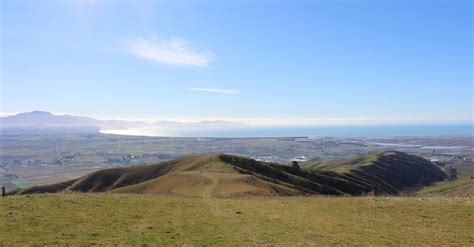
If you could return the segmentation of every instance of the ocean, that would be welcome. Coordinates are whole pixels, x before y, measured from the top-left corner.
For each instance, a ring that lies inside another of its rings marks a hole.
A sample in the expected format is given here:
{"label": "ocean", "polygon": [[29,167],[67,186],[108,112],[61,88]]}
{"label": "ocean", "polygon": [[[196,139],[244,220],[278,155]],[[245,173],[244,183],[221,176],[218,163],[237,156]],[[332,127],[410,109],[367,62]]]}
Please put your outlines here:
{"label": "ocean", "polygon": [[194,128],[145,128],[121,130],[102,130],[101,133],[125,135],[156,136],[179,137],[200,137],[209,138],[213,137],[220,138],[243,138],[266,137],[306,137],[310,138],[325,137],[369,137],[373,138],[380,137],[432,137],[455,136],[474,136],[474,125],[405,125],[397,126],[393,125],[377,126],[372,125],[370,126],[276,126],[225,127],[215,128],[206,127]]}

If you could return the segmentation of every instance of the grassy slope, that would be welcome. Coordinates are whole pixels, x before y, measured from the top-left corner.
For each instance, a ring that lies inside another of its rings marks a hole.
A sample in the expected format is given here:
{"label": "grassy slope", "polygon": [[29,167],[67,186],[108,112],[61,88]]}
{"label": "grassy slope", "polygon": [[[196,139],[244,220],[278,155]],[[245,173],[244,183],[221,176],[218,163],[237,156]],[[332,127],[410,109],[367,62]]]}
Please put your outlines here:
{"label": "grassy slope", "polygon": [[[337,162],[328,169],[319,169],[309,170],[296,168],[274,163],[258,162],[254,160],[238,156],[226,155],[188,156],[154,165],[107,169],[98,171],[77,179],[61,183],[43,186],[39,186],[8,192],[12,194],[50,193],[64,191],[89,192],[111,192],[124,193],[180,195],[196,197],[215,192],[215,196],[222,197],[244,197],[250,195],[292,195],[313,194],[336,195],[363,195],[367,193],[373,193],[377,195],[395,195],[406,189],[442,180],[445,176],[443,172],[428,161],[419,157],[397,152],[385,152],[376,154],[350,158],[341,163]],[[207,191],[212,186],[211,191]]]}
{"label": "grassy slope", "polygon": [[19,196],[0,198],[0,226],[0,244],[63,244],[67,243],[80,244],[111,244],[135,245],[146,243],[169,245],[181,244],[204,245],[242,245],[265,244],[290,245],[302,244],[383,245],[393,244],[398,245],[474,245],[474,201],[468,198],[460,199],[378,198],[340,198],[306,197],[227,199],[173,197],[111,194],[47,194],[45,195]]}
{"label": "grassy slope", "polygon": [[435,184],[431,186],[424,187],[421,191],[417,192],[418,195],[423,196],[434,196],[453,197],[457,197],[455,196],[461,197],[474,196],[474,179],[458,179],[460,180],[440,182]]}
{"label": "grassy slope", "polygon": [[375,153],[371,154],[363,155],[347,158],[331,159],[322,159],[310,160],[301,164],[302,167],[309,169],[314,169],[329,170],[342,173],[346,173],[363,166],[371,165],[375,161],[377,160],[379,153]]}
{"label": "grassy slope", "polygon": [[[46,193],[59,192],[65,190],[83,192],[111,192],[124,193],[168,194],[196,197],[202,197],[203,193],[215,192],[215,196],[228,197],[254,195],[294,195],[303,193],[293,188],[260,179],[247,174],[242,174],[232,166],[221,161],[218,155],[208,155],[206,156],[187,156],[170,161],[154,165],[107,169],[95,172],[74,180],[43,186],[37,186],[21,190],[9,191],[13,194]],[[211,191],[206,191],[214,182],[216,188]],[[265,163],[258,163],[257,166],[267,167]]]}
{"label": "grassy slope", "polygon": [[[348,188],[353,188],[357,185],[361,188],[357,191],[374,192],[378,195],[395,195],[408,189],[409,190],[422,185],[428,185],[434,182],[443,180],[446,176],[442,171],[427,160],[419,157],[400,152],[392,151],[385,151],[341,159],[327,160],[321,159],[309,161],[301,164],[302,167],[318,172],[331,172],[341,176],[343,180],[348,181],[352,186]],[[344,191],[348,187],[339,187],[339,189]],[[348,192],[349,194],[356,195],[361,193]]]}

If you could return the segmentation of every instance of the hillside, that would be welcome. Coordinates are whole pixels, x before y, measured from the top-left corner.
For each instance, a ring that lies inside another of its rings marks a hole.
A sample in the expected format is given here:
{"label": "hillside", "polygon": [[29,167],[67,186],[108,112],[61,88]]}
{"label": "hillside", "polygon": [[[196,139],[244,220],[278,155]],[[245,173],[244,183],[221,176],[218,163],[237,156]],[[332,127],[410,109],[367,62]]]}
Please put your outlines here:
{"label": "hillside", "polygon": [[217,155],[210,155],[206,156],[187,156],[170,161],[152,165],[121,168],[106,169],[98,171],[71,181],[43,186],[38,186],[10,192],[12,194],[51,193],[65,191],[91,192],[132,193],[162,195],[160,194],[193,197],[224,197],[252,195],[293,195],[302,194],[300,191],[263,180],[251,175],[242,173],[220,160],[221,156]]}
{"label": "hillside", "polygon": [[304,163],[302,167],[327,174],[331,174],[351,183],[354,187],[370,188],[370,190],[363,189],[363,191],[370,192],[377,194],[397,194],[403,190],[407,189],[411,189],[425,185],[430,185],[435,182],[443,180],[446,176],[441,170],[426,159],[400,152],[390,151],[358,156],[344,159],[328,160],[321,159]]}
{"label": "hillside", "polygon": [[334,245],[353,246],[469,246],[474,245],[473,222],[472,217],[474,213],[473,200],[469,198],[455,199],[436,198],[432,199],[393,197],[277,197],[237,199],[218,199],[112,194],[89,194],[69,193],[63,194],[16,196],[0,198],[0,207],[2,211],[0,218],[0,245],[7,246],[92,246],[140,246],[144,244],[166,246],[330,246]]}
{"label": "hillside", "polygon": [[363,195],[369,193],[377,195],[396,195],[405,190],[442,180],[445,176],[443,172],[426,160],[418,157],[398,152],[385,152],[354,158],[336,165],[307,169],[301,169],[280,164],[260,162],[239,156],[227,155],[189,156],[153,165],[109,169],[101,170],[73,180],[55,184],[28,188],[9,192],[10,195],[16,195],[38,193],[50,193],[66,191],[151,194],[158,195],[162,194],[195,197],[219,197],[264,196],[277,195],[281,196],[318,194],[327,195]]}
{"label": "hillside", "polygon": [[454,181],[445,181],[437,183],[431,186],[428,186],[417,192],[417,195],[424,197],[467,197],[474,196],[474,179],[459,179]]}

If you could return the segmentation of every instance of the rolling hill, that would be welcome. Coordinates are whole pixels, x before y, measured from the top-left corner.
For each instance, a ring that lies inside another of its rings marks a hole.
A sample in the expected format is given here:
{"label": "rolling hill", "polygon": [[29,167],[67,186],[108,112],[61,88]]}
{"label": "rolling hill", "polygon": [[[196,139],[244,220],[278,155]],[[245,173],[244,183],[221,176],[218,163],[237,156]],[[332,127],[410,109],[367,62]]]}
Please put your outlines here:
{"label": "rolling hill", "polygon": [[474,195],[474,179],[459,179],[452,181],[445,181],[437,183],[431,186],[428,186],[417,192],[417,196],[428,197],[469,197]]}
{"label": "rolling hill", "polygon": [[98,171],[71,181],[49,185],[33,187],[9,192],[10,195],[16,195],[38,193],[50,193],[68,191],[87,192],[129,193],[163,195],[174,195],[192,197],[218,197],[223,198],[249,196],[266,196],[309,195],[313,194],[328,195],[363,195],[370,193],[377,195],[397,195],[402,191],[444,180],[445,174],[430,162],[422,158],[399,152],[382,152],[333,162],[320,162],[316,164],[306,163],[303,168],[294,167],[280,164],[260,162],[247,158],[225,154],[201,156],[188,156],[170,161],[152,165],[107,169]]}

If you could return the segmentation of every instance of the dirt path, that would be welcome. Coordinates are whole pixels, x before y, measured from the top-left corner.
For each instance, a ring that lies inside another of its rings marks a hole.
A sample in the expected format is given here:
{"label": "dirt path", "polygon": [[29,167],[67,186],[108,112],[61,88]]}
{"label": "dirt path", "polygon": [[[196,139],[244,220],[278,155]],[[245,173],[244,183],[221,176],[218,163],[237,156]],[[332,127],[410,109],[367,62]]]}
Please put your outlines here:
{"label": "dirt path", "polygon": [[204,198],[214,198],[213,193],[215,189],[219,183],[219,179],[215,177],[208,173],[202,173],[203,176],[210,179],[211,180],[211,184],[203,191],[202,196]]}

